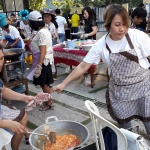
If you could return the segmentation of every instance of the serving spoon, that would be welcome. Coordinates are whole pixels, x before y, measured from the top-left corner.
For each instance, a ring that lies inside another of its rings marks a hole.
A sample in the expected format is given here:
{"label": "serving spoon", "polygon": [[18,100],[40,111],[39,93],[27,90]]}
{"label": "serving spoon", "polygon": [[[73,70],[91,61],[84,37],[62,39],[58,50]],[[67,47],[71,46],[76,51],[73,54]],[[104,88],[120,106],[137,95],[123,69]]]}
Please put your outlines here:
{"label": "serving spoon", "polygon": [[31,134],[35,135],[44,136],[53,144],[54,143],[56,143],[56,133],[54,132],[50,132],[47,134],[38,133],[34,132],[26,132],[27,134]]}

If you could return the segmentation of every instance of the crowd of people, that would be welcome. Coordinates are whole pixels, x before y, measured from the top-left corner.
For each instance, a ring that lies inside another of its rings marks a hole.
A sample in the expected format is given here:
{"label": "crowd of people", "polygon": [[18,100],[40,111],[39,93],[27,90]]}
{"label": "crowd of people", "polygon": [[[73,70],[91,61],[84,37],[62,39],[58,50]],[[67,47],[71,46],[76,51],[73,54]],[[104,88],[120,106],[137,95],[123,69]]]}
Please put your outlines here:
{"label": "crowd of people", "polygon": [[[53,10],[45,9],[42,13],[35,11],[21,10],[19,14],[21,21],[17,20],[15,14],[10,14],[11,23],[7,21],[5,14],[0,14],[0,26],[3,31],[2,35],[3,39],[0,48],[0,70],[1,72],[4,62],[3,48],[7,49],[10,48],[20,48],[24,49],[26,43],[26,48],[29,48],[33,55],[33,63],[30,72],[27,76],[28,79],[33,81],[33,85],[39,85],[42,89],[44,93],[49,93],[57,91],[59,93],[63,90],[68,83],[85,73],[89,69],[92,64],[99,64],[101,58],[108,68],[109,80],[109,86],[106,95],[106,100],[109,112],[113,119],[117,121],[120,127],[127,128],[131,127],[130,121],[134,118],[140,119],[144,124],[149,137],[150,135],[150,121],[149,100],[150,102],[149,87],[150,74],[149,67],[150,49],[149,45],[150,39],[146,33],[146,29],[140,24],[143,23],[147,15],[146,10],[141,5],[132,11],[130,15],[128,13],[126,9],[121,5],[110,5],[106,10],[104,16],[105,29],[109,32],[96,42],[84,59],[64,81],[51,89],[50,85],[54,82],[52,71],[52,66],[54,66],[53,45],[65,41],[65,28],[68,27],[67,20],[61,14],[60,9]],[[7,128],[13,132],[12,145],[12,150],[18,150],[21,139],[24,134],[27,140],[28,136],[24,133],[28,131],[26,127],[27,119],[26,111],[16,110],[11,107],[10,108],[0,103],[0,128]],[[84,31],[79,37],[73,35],[73,38],[88,39],[96,40],[96,35],[98,31],[95,12],[89,7],[85,7],[82,11]],[[10,100],[12,96],[18,101],[23,101],[28,103],[32,100],[35,100],[35,97],[17,93],[5,87],[2,80],[0,80],[0,95],[1,93],[0,102],[4,98]],[[77,34],[81,19],[77,13],[79,12],[76,10],[69,21],[72,25],[71,26],[73,32]],[[41,105],[39,109],[41,111],[46,111],[52,107],[52,100],[50,99]],[[23,60],[25,55],[22,55],[19,59]]]}

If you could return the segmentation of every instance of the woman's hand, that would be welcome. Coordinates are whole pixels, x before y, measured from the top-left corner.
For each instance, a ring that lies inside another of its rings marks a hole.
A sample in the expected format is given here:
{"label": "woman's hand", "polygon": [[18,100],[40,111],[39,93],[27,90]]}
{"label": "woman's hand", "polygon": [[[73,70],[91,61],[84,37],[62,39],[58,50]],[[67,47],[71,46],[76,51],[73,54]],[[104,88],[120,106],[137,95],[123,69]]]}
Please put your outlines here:
{"label": "woman's hand", "polygon": [[39,64],[38,63],[35,69],[34,75],[37,79],[41,74],[42,66]]}
{"label": "woman's hand", "polygon": [[28,96],[26,95],[25,99],[24,97],[24,102],[29,103],[32,101],[35,101],[37,99],[33,96]]}
{"label": "woman's hand", "polygon": [[55,92],[57,92],[58,95],[65,87],[65,85],[66,84],[62,83],[58,85],[53,87],[50,91],[50,93]]}
{"label": "woman's hand", "polygon": [[8,121],[8,123],[7,128],[13,132],[14,133],[21,134],[25,134],[23,133],[28,132],[28,130],[22,125],[18,122],[16,121],[10,121],[12,120]]}
{"label": "woman's hand", "polygon": [[8,49],[12,48],[11,45],[6,45],[4,48],[4,49]]}
{"label": "woman's hand", "polygon": [[82,34],[80,37],[80,39],[83,39],[88,38],[88,34]]}

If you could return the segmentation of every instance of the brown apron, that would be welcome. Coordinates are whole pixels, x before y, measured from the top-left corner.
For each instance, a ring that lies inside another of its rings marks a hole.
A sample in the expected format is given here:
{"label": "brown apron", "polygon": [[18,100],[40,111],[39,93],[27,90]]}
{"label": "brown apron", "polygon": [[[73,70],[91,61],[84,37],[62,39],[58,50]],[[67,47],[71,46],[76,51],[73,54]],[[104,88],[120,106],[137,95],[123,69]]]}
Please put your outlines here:
{"label": "brown apron", "polygon": [[130,121],[134,118],[138,118],[142,121],[150,121],[150,70],[142,68],[139,64],[137,55],[133,45],[128,34],[126,34],[126,37],[131,49],[132,50],[126,51],[122,51],[118,53],[112,53],[106,42],[106,47],[108,50],[110,54],[109,56],[111,65],[110,68],[110,77],[109,86],[106,92],[106,99],[108,110],[112,118],[115,119],[118,123],[122,124],[126,123]]}

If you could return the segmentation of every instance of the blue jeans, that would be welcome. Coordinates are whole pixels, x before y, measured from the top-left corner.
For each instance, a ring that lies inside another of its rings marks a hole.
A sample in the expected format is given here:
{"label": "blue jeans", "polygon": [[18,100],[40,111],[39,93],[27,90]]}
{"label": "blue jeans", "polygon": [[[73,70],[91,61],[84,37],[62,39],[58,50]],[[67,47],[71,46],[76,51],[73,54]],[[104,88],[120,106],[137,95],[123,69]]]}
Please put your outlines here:
{"label": "blue jeans", "polygon": [[61,43],[65,41],[65,34],[63,33],[58,33],[59,37],[59,39]]}

